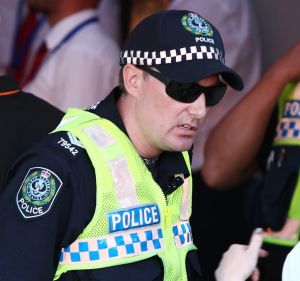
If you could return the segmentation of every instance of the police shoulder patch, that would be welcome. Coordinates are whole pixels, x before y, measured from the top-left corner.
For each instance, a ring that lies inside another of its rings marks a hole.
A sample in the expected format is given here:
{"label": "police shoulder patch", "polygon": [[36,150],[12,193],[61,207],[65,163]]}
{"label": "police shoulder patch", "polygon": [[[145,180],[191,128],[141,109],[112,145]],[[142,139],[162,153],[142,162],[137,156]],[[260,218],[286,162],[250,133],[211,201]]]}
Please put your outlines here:
{"label": "police shoulder patch", "polygon": [[23,217],[27,219],[39,217],[49,212],[60,189],[62,185],[62,181],[55,173],[50,170],[46,168],[40,167],[31,167],[27,173],[17,194],[16,199],[17,206]]}

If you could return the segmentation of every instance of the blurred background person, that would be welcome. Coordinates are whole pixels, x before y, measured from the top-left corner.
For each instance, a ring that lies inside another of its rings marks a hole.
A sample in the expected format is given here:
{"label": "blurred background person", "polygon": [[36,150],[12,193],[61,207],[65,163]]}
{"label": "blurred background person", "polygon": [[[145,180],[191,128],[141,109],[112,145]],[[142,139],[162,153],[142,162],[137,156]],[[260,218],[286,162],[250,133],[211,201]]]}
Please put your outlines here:
{"label": "blurred background person", "polygon": [[46,18],[50,28],[44,39],[43,43],[37,51],[29,68],[24,74],[21,80],[27,91],[33,92],[38,96],[61,109],[65,110],[69,107],[77,107],[84,108],[99,98],[104,98],[106,92],[117,83],[116,79],[119,68],[117,59],[119,50],[116,43],[102,30],[96,11],[99,1],[97,0],[62,0],[56,1],[28,0],[26,2],[31,10],[42,13]]}
{"label": "blurred background person", "polygon": [[[299,167],[298,146],[299,130],[297,105],[299,101],[299,88],[293,81],[300,81],[300,44],[298,43],[272,65],[264,74],[260,80],[251,90],[244,99],[237,104],[210,133],[205,150],[206,159],[202,168],[202,174],[206,182],[214,188],[223,189],[231,188],[241,183],[245,186],[247,200],[243,202],[247,216],[247,221],[252,227],[258,224],[266,229],[263,248],[269,252],[269,256],[259,263],[262,281],[281,281],[282,264],[287,253],[299,239],[299,223],[300,219],[299,202]],[[278,103],[278,114],[273,114]],[[275,123],[272,117],[275,117]]]}
{"label": "blurred background person", "polygon": [[20,82],[20,74],[15,72],[25,71],[23,69],[28,67],[29,62],[32,60],[34,53],[42,42],[44,35],[48,31],[48,26],[42,15],[31,10],[27,6],[24,0],[4,0],[0,2],[0,55],[0,74],[5,74],[9,72],[13,74],[18,82]]}
{"label": "blurred background person", "polygon": [[0,76],[0,117],[1,145],[0,152],[1,156],[0,167],[0,194],[1,194],[6,183],[8,173],[10,168],[20,155],[28,149],[40,139],[45,136],[57,126],[63,116],[63,112],[39,98],[31,94],[23,92],[20,87],[12,77],[8,75]]}
{"label": "blurred background person", "polygon": [[20,0],[2,0],[0,3],[0,60],[0,75],[5,74],[10,63],[10,59],[12,54],[13,42],[15,30],[16,16],[17,18],[18,2]]}
{"label": "blurred background person", "polygon": [[0,180],[0,195],[6,183],[10,168],[20,155],[32,145],[36,143],[39,139],[45,136],[56,127],[63,115],[63,112],[41,99],[31,94],[23,92],[20,86],[12,76],[5,74],[12,70],[13,60],[17,63],[24,63],[23,59],[28,56],[31,51],[33,46],[38,46],[43,30],[47,29],[46,24],[38,25],[43,22],[41,16],[33,12],[30,14],[23,0],[4,0],[0,2],[0,113],[2,122],[0,122],[0,129],[2,133],[1,143]]}

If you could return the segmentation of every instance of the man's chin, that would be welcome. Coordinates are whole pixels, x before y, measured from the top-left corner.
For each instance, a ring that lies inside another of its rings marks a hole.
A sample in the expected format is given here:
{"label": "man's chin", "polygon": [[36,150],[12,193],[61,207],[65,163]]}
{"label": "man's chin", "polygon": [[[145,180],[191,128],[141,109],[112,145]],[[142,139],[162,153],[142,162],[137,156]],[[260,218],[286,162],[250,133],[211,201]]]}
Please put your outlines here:
{"label": "man's chin", "polygon": [[168,151],[178,152],[187,151],[191,149],[192,147],[192,143],[188,143],[190,144],[181,144],[175,145]]}

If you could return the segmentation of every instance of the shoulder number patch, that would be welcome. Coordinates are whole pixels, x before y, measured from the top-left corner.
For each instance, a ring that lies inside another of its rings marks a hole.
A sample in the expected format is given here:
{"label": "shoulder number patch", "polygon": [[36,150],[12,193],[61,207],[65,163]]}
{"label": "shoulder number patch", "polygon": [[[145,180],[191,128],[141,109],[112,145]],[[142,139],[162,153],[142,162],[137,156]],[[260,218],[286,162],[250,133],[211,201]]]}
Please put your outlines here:
{"label": "shoulder number patch", "polygon": [[53,172],[47,168],[39,167],[32,167],[28,171],[22,184],[17,194],[16,200],[18,208],[24,218],[33,218],[41,216],[49,212],[57,194],[61,188],[62,182],[58,176]]}

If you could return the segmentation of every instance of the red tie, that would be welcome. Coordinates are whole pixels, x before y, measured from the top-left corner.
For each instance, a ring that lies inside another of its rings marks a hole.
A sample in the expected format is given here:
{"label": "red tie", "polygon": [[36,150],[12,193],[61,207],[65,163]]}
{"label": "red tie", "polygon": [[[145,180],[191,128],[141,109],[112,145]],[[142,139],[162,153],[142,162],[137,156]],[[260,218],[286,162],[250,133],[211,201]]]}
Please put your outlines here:
{"label": "red tie", "polygon": [[14,77],[15,77],[16,81],[20,83],[24,77],[25,69],[28,62],[28,59],[30,51],[30,46],[29,42],[32,40],[28,39],[33,35],[33,31],[37,24],[38,18],[38,17],[35,11],[29,10],[24,20],[20,26],[17,32],[17,35],[15,43],[14,56],[16,56],[17,62],[14,62],[15,65],[12,65],[12,69]]}
{"label": "red tie", "polygon": [[26,78],[22,83],[23,87],[25,85],[33,79],[37,73],[42,64],[45,57],[47,53],[47,48],[45,43],[44,41],[42,45],[41,45],[34,58],[30,69]]}

